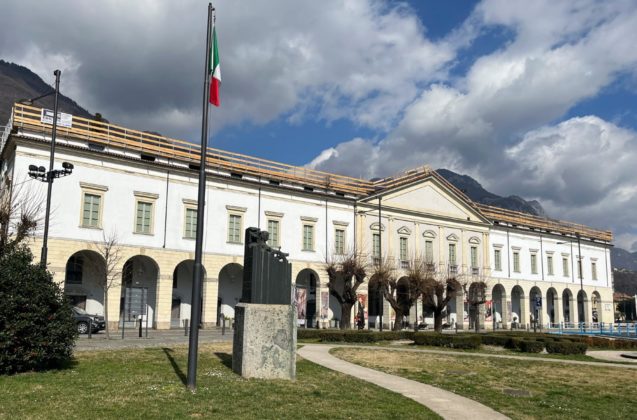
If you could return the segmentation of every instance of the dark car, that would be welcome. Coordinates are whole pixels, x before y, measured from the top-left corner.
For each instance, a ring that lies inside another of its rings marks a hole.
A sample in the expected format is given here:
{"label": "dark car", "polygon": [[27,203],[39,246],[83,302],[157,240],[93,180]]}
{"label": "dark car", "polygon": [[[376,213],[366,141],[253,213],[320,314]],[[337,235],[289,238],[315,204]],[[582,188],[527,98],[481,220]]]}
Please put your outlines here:
{"label": "dark car", "polygon": [[73,315],[76,322],[78,333],[83,334],[87,334],[89,330],[89,324],[91,327],[91,333],[96,333],[100,331],[105,329],[105,321],[103,316],[93,315],[88,313],[84,310],[78,307],[72,307]]}

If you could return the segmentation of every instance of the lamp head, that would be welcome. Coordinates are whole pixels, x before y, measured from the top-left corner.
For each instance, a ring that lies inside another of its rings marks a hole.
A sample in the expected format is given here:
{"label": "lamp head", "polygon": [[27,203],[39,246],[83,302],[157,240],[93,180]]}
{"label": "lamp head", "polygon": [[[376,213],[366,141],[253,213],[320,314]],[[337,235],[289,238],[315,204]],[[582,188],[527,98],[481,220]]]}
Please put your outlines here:
{"label": "lamp head", "polygon": [[38,169],[39,172],[44,173],[46,170],[47,169],[43,166],[40,166]]}
{"label": "lamp head", "polygon": [[38,167],[35,165],[29,165],[28,169],[29,169],[30,172],[36,172],[38,171]]}
{"label": "lamp head", "polygon": [[63,162],[62,165],[63,168],[68,171],[72,171],[74,169],[74,165],[68,162]]}

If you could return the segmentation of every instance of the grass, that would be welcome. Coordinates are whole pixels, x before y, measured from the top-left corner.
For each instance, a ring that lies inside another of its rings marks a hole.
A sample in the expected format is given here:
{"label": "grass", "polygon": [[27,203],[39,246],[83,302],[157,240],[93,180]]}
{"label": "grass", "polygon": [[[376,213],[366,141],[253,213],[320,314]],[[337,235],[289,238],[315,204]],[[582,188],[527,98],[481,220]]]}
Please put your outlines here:
{"label": "grass", "polygon": [[196,394],[184,388],[187,354],[185,347],[86,352],[78,353],[75,362],[67,368],[55,371],[22,374],[11,376],[0,376],[0,418],[215,418],[219,417],[272,419],[299,418],[417,418],[421,419],[438,418],[434,413],[413,401],[368,383],[323,368],[304,360],[297,360],[297,381],[243,379],[231,371],[231,344],[209,344],[200,346],[199,369]]}
{"label": "grass", "polygon": [[637,370],[560,364],[548,362],[500,359],[494,358],[476,358],[469,355],[443,355],[375,349],[336,348],[332,350],[334,355],[351,362],[439,387],[480,402],[514,419],[567,419],[632,418],[637,411],[637,399],[632,397],[637,389]]}

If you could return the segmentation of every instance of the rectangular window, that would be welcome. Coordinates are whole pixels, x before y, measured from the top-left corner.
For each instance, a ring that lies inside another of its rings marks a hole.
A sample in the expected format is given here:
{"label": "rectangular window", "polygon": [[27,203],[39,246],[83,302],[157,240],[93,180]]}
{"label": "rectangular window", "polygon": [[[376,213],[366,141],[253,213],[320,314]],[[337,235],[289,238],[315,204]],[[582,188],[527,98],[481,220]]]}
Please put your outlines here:
{"label": "rectangular window", "polygon": [[380,258],[381,254],[381,247],[380,234],[374,233],[373,236],[373,242],[372,253],[373,257]]}
{"label": "rectangular window", "polygon": [[278,247],[280,246],[279,239],[279,227],[280,225],[278,220],[268,220],[268,231],[269,235],[268,242],[267,242],[269,246],[274,247]]}
{"label": "rectangular window", "polygon": [[452,243],[450,243],[449,246],[449,265],[452,266],[456,266],[456,245]]}
{"label": "rectangular window", "polygon": [[577,275],[578,279],[581,279],[583,275],[582,274],[582,262],[581,257],[578,257],[577,271]]}
{"label": "rectangular window", "polygon": [[192,239],[196,238],[197,213],[197,210],[194,208],[186,208],[185,216],[185,220],[184,237]]}
{"label": "rectangular window", "polygon": [[313,251],[314,249],[314,226],[312,225],[303,225],[303,250],[306,251]]}
{"label": "rectangular window", "polygon": [[501,250],[499,249],[495,249],[494,252],[494,263],[495,269],[496,271],[500,271],[502,270],[501,259]]}
{"label": "rectangular window", "polygon": [[472,247],[470,248],[471,266],[473,268],[478,268],[478,251],[477,247]]}
{"label": "rectangular window", "polygon": [[596,262],[591,262],[591,268],[592,280],[598,280],[597,273]]}
{"label": "rectangular window", "polygon": [[152,213],[153,207],[153,203],[149,202],[138,201],[137,204],[136,221],[136,225],[135,232],[137,233],[150,234],[151,232]]}
{"label": "rectangular window", "polygon": [[100,220],[99,220],[101,200],[101,196],[96,194],[86,193],[84,195],[83,209],[82,226],[85,227],[100,227]]}
{"label": "rectangular window", "polygon": [[230,214],[228,221],[228,243],[241,243],[241,215]]}
{"label": "rectangular window", "polygon": [[345,253],[345,230],[341,229],[336,229],[335,232],[335,253],[339,255],[341,255]]}
{"label": "rectangular window", "polygon": [[563,275],[564,277],[568,277],[569,275],[569,262],[568,257],[563,257],[562,260]]}
{"label": "rectangular window", "polygon": [[426,241],[425,242],[425,259],[427,264],[432,264],[433,262],[433,241],[428,240]]}
{"label": "rectangular window", "polygon": [[553,262],[553,257],[552,255],[548,255],[547,258],[547,274],[550,275],[554,275]]}
{"label": "rectangular window", "polygon": [[400,237],[400,260],[403,261],[407,261],[408,259],[408,238],[404,237]]}
{"label": "rectangular window", "polygon": [[536,274],[538,273],[537,262],[537,254],[531,254],[530,258],[531,268],[531,272],[532,274]]}
{"label": "rectangular window", "polygon": [[520,273],[520,257],[519,252],[515,251],[517,252],[513,252],[513,271],[517,273]]}

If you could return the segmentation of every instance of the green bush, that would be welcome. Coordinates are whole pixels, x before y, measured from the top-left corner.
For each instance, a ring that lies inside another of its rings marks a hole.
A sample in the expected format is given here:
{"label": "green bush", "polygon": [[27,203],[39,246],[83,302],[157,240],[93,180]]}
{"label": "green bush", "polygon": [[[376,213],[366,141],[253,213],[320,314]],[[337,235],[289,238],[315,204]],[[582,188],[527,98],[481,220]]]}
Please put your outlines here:
{"label": "green bush", "polygon": [[297,330],[297,339],[316,339],[320,338],[320,334],[321,330],[315,329],[310,329],[300,328],[298,329]]}
{"label": "green bush", "polygon": [[343,338],[345,342],[354,343],[369,343],[379,341],[373,332],[365,331],[350,331],[352,330],[343,332]]}
{"label": "green bush", "polygon": [[413,337],[415,344],[420,345],[427,345],[441,347],[447,347],[459,349],[476,349],[480,347],[481,341],[481,337],[478,335],[456,335],[432,333],[415,333]]}
{"label": "green bush", "polygon": [[511,337],[506,335],[492,334],[486,334],[481,336],[482,344],[489,345],[506,347],[507,345],[512,339]]}
{"label": "green bush", "polygon": [[520,340],[518,344],[518,348],[521,352],[530,353],[539,353],[543,351],[545,347],[545,343],[541,341],[529,340]]}
{"label": "green bush", "polygon": [[568,355],[575,354],[585,354],[588,346],[584,343],[578,343],[568,342],[562,341],[564,342],[550,342],[546,343],[546,349],[548,353],[555,354],[564,354]]}
{"label": "green bush", "polygon": [[338,330],[323,330],[319,335],[320,340],[323,342],[340,342],[344,341],[344,331]]}
{"label": "green bush", "polygon": [[70,361],[77,332],[70,305],[66,300],[59,286],[53,282],[51,274],[39,265],[33,264],[33,256],[26,247],[19,246],[3,250],[0,256],[0,373],[6,374],[59,367]]}

